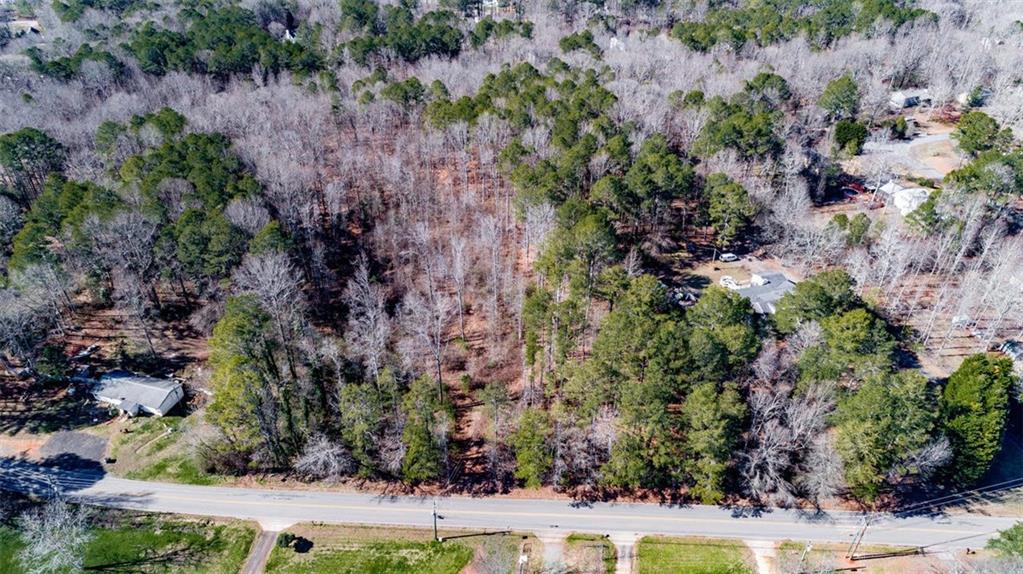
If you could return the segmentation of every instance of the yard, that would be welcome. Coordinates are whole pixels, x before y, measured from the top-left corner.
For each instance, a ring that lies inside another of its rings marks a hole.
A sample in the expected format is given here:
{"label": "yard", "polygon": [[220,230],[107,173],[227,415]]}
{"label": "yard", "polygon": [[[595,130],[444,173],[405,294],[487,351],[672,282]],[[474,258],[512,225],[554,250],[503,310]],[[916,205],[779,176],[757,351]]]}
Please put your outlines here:
{"label": "yard", "polygon": [[755,570],[752,554],[742,542],[736,541],[696,538],[677,538],[648,536],[640,540],[637,546],[637,574],[753,574]]}
{"label": "yard", "polygon": [[539,544],[531,538],[512,534],[478,535],[471,533],[440,532],[448,539],[442,543],[434,542],[430,531],[414,529],[307,525],[299,525],[288,530],[298,539],[288,547],[275,546],[266,568],[267,574],[317,574],[325,572],[336,574],[456,574],[472,563],[487,571],[511,570],[518,562],[520,551],[529,553],[531,563],[540,559]]}
{"label": "yard", "polygon": [[[84,570],[130,574],[233,574],[238,572],[248,554],[255,535],[255,528],[242,522],[219,522],[105,511],[98,519],[92,537],[85,550]],[[17,553],[23,543],[15,530],[8,526],[0,526],[0,572],[7,574],[28,574],[18,562]]]}
{"label": "yard", "polygon": [[571,571],[581,574],[614,574],[616,566],[616,550],[613,543],[605,536],[586,534],[572,534],[565,540],[565,559]]}
{"label": "yard", "polygon": [[203,424],[201,411],[186,417],[172,416],[157,418],[143,417],[115,423],[111,429],[111,445],[109,455],[117,461],[106,466],[111,473],[139,480],[157,480],[202,485],[216,484],[222,481],[221,477],[208,474],[203,471],[196,455],[196,448],[209,429]]}

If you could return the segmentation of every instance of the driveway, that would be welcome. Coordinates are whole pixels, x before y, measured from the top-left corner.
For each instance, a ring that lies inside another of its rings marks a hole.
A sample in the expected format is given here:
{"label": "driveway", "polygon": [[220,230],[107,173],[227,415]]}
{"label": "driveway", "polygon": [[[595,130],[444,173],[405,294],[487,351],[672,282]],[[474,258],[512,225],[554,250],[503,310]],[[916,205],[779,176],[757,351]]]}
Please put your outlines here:
{"label": "driveway", "polygon": [[921,151],[937,147],[944,142],[950,141],[950,133],[940,133],[917,137],[907,141],[899,141],[895,140],[884,143],[866,141],[860,157],[861,161],[873,156],[885,156],[896,166],[901,168],[911,175],[920,177],[924,177],[941,181],[947,172],[940,171],[926,162],[921,160]]}

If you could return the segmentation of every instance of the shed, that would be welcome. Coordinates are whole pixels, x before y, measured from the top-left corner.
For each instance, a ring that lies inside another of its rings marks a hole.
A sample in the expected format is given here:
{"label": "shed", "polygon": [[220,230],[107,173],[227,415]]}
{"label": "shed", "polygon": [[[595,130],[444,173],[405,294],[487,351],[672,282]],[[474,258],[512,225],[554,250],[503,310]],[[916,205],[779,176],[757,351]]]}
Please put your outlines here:
{"label": "shed", "polygon": [[93,387],[91,393],[98,401],[109,404],[132,416],[144,412],[157,416],[164,416],[185,396],[181,382],[139,375],[125,371],[113,371],[102,376]]}
{"label": "shed", "polygon": [[750,286],[737,290],[739,294],[749,299],[754,311],[759,314],[772,314],[776,312],[776,303],[783,296],[794,289],[795,283],[790,280],[782,273],[776,273],[753,274]]}
{"label": "shed", "polygon": [[903,90],[892,92],[890,96],[889,103],[890,107],[896,110],[932,103],[932,99],[927,89],[914,89],[910,90]]}

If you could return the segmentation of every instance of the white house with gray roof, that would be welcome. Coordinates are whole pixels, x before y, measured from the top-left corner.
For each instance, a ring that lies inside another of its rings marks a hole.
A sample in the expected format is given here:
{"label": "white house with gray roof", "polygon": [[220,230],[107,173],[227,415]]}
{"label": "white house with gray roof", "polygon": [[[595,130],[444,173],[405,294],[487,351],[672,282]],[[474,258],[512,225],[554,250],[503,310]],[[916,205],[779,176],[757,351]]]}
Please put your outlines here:
{"label": "white house with gray roof", "polygon": [[102,376],[93,386],[91,393],[98,401],[112,405],[130,416],[135,416],[142,412],[157,416],[164,416],[185,396],[181,382],[139,375],[125,371],[113,371]]}
{"label": "white house with gray roof", "polygon": [[754,311],[759,314],[774,314],[776,310],[775,305],[780,298],[794,289],[795,283],[788,279],[783,273],[773,272],[774,273],[753,274],[749,286],[738,289],[737,293],[749,299]]}

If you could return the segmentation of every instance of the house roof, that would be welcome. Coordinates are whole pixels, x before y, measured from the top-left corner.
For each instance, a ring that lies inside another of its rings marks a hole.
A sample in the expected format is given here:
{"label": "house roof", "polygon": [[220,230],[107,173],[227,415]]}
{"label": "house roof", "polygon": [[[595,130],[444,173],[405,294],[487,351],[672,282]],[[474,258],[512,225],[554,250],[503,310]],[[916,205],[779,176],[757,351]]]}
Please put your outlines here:
{"label": "house roof", "polygon": [[999,349],[1015,361],[1023,361],[1023,345],[1015,341],[1006,341]]}
{"label": "house roof", "polygon": [[139,375],[124,371],[113,371],[102,376],[92,391],[97,398],[111,399],[123,404],[130,403],[149,409],[156,410],[162,406],[169,396],[180,391],[182,385],[178,382]]}
{"label": "house roof", "polygon": [[929,90],[925,88],[919,89],[911,89],[895,91],[890,94],[890,102],[897,104],[901,106],[905,106],[907,102],[918,102],[924,100],[929,100],[931,96]]}
{"label": "house roof", "polygon": [[919,188],[911,188],[903,189],[895,193],[893,197],[894,206],[899,209],[901,214],[905,216],[919,208],[929,198],[931,191],[926,189],[917,187]]}
{"label": "house roof", "polygon": [[904,217],[916,209],[927,200],[930,195],[931,191],[925,188],[919,187],[906,188],[892,180],[881,186],[878,190],[881,194],[887,196]]}
{"label": "house roof", "polygon": [[766,314],[775,313],[775,303],[783,296],[794,288],[795,284],[782,273],[767,273],[759,275],[763,280],[763,284],[756,284],[737,290],[739,294],[749,299],[753,308],[757,313]]}

